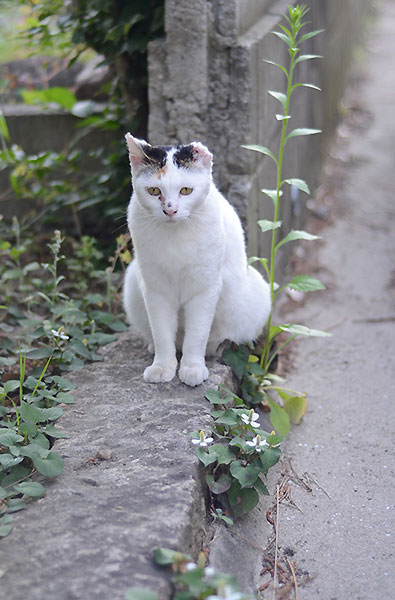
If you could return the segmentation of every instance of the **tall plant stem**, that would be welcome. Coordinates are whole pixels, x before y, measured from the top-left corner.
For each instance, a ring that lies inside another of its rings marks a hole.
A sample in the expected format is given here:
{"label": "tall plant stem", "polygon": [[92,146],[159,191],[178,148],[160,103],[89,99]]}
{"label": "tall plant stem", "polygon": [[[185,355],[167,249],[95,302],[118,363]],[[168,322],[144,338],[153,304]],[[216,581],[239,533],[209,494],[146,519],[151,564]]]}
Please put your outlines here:
{"label": "tall plant stem", "polygon": [[[274,221],[277,222],[279,217],[280,198],[282,183],[282,174],[284,154],[286,139],[286,134],[289,117],[289,110],[292,87],[293,76],[295,65],[295,57],[297,50],[295,49],[296,41],[294,35],[294,47],[290,49],[291,60],[287,76],[287,84],[286,99],[284,109],[284,117],[282,121],[282,126],[277,163],[276,194],[274,204]],[[276,255],[277,229],[273,229],[271,243],[270,266],[269,272],[270,276],[269,282],[270,288],[270,295],[272,306],[267,323],[267,333],[268,339],[263,353],[261,359],[261,365],[266,371],[270,364],[271,332],[270,334],[273,308],[275,297],[275,292],[274,288],[275,282],[275,263]]]}

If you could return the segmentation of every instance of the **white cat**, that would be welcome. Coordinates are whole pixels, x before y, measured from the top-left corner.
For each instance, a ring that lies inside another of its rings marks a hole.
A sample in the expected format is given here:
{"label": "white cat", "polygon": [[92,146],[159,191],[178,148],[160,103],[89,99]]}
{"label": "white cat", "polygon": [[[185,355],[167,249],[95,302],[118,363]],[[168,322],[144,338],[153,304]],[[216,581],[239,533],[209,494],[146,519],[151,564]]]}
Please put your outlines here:
{"label": "white cat", "polygon": [[227,339],[239,344],[258,338],[264,328],[271,307],[269,287],[257,270],[247,265],[244,237],[240,221],[234,209],[216,188],[212,180],[212,155],[203,144],[195,142],[188,145],[172,147],[152,146],[128,133],[126,137],[129,153],[133,184],[133,192],[128,210],[128,223],[134,246],[135,258],[126,271],[124,289],[124,305],[130,323],[145,338],[154,357],[153,363],[144,370],[145,382],[169,382],[175,376],[177,368],[176,348],[183,351],[178,375],[181,381],[190,386],[200,385],[208,376],[204,355],[214,354],[220,343]]}

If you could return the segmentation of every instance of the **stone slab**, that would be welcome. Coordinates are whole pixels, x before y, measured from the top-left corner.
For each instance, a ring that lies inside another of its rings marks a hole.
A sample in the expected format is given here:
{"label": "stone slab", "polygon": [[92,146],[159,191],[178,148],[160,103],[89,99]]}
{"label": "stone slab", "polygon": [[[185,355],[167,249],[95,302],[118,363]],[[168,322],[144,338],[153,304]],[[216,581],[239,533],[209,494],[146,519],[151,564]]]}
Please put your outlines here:
{"label": "stone slab", "polygon": [[[161,598],[168,598],[170,588],[166,575],[153,565],[152,555],[155,547],[164,546],[195,554],[201,547],[205,532],[205,494],[197,461],[190,439],[190,433],[206,426],[208,422],[209,404],[204,398],[204,390],[230,378],[228,368],[216,363],[210,363],[210,379],[202,386],[190,389],[176,379],[169,384],[145,384],[141,374],[151,359],[138,338],[128,333],[103,350],[104,361],[87,367],[71,376],[75,384],[76,404],[67,406],[59,424],[70,437],[56,443],[55,449],[65,460],[65,472],[50,483],[45,482],[47,495],[16,516],[14,531],[0,543],[1,597],[10,600],[41,600],[47,597],[63,600],[123,600],[126,588],[134,586],[148,587],[159,592]],[[106,460],[93,460],[99,452]]]}

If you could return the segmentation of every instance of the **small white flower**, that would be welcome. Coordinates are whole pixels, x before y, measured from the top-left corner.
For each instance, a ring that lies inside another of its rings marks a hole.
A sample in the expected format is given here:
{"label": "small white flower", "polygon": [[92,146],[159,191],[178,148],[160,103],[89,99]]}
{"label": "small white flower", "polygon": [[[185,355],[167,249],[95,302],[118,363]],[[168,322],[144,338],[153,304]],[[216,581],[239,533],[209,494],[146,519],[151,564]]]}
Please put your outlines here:
{"label": "small white flower", "polygon": [[58,331],[51,329],[51,334],[52,332],[53,337],[62,339],[63,340],[68,340],[69,338],[63,331],[63,327],[60,327]]}
{"label": "small white flower", "polygon": [[207,600],[240,600],[243,596],[243,594],[239,592],[233,590],[230,586],[227,585],[218,590],[220,595],[211,595],[207,597]]}
{"label": "small white flower", "polygon": [[269,445],[266,440],[262,440],[260,435],[258,433],[258,435],[254,437],[252,441],[246,441],[247,445],[254,448],[256,452],[261,452],[265,447]]}
{"label": "small white flower", "polygon": [[248,414],[245,414],[241,415],[241,419],[245,424],[250,425],[255,428],[259,428],[260,426],[258,420],[261,416],[253,410],[255,409],[251,409]]}
{"label": "small white flower", "polygon": [[189,571],[193,570],[197,568],[197,564],[193,562],[190,562],[185,565],[186,570]]}
{"label": "small white flower", "polygon": [[214,576],[215,574],[215,569],[212,567],[205,567],[204,571],[205,577],[210,578]]}
{"label": "small white flower", "polygon": [[193,439],[191,440],[193,444],[198,445],[201,447],[205,447],[207,446],[214,441],[212,437],[206,437],[204,432],[201,429],[200,433],[200,437],[197,439]]}

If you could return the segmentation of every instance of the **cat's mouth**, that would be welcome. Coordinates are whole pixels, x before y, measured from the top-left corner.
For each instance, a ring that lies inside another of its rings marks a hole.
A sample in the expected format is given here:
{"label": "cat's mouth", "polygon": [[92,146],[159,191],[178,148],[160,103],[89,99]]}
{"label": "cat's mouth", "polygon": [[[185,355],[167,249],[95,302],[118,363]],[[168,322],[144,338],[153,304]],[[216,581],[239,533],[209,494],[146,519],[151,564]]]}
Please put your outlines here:
{"label": "cat's mouth", "polygon": [[176,215],[170,215],[172,216],[166,215],[165,216],[164,214],[163,219],[166,223],[177,223],[183,220],[182,218]]}

